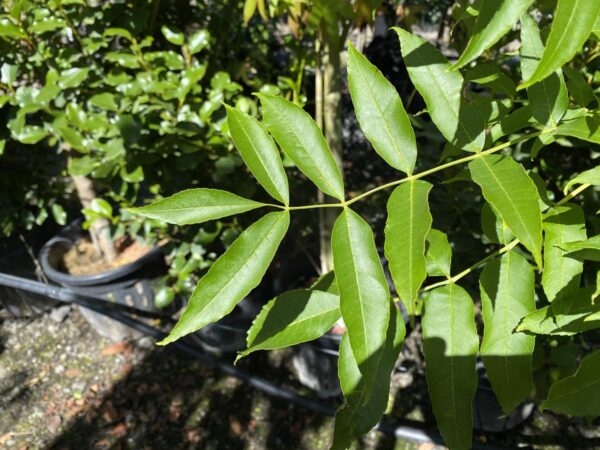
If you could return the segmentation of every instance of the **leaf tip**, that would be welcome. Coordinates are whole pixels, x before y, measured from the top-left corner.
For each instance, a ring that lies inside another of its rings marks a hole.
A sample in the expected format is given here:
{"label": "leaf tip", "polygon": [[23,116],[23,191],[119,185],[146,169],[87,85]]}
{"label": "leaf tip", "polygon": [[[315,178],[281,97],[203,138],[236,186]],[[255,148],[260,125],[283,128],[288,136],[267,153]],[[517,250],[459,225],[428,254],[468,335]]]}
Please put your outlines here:
{"label": "leaf tip", "polygon": [[528,82],[523,82],[517,86],[516,91],[518,92],[523,90],[530,86],[530,83]]}
{"label": "leaf tip", "polygon": [[173,339],[170,338],[170,335],[158,342],[155,343],[155,345],[164,347],[165,346],[173,342]]}

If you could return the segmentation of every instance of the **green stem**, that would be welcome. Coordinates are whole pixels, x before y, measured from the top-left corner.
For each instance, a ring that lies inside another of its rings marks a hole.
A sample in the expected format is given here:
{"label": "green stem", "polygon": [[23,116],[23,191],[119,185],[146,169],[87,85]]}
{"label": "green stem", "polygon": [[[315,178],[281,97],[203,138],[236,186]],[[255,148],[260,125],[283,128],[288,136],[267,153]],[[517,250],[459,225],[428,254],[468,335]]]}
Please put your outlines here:
{"label": "green stem", "polygon": [[462,164],[499,151],[516,144],[547,133],[553,132],[557,127],[552,127],[543,130],[525,135],[513,140],[508,141],[481,152],[475,153],[469,156],[452,161],[435,167],[416,174],[410,175],[401,179],[381,185],[344,202],[328,204],[319,204],[296,206],[292,206],[282,209],[295,210],[303,210],[319,208],[342,207],[346,207],[367,197],[379,191],[387,189],[409,181],[416,180],[446,169],[458,165]]}
{"label": "green stem", "polygon": [[294,206],[290,206],[284,209],[286,209],[291,211],[296,210],[303,210],[321,208],[330,208],[334,207],[338,208],[342,208],[346,206],[345,203],[331,203],[329,204],[318,204],[312,205]]}
{"label": "green stem", "polygon": [[[421,292],[427,291],[446,285],[455,283],[489,261],[511,250],[521,242],[517,239],[514,240],[477,262],[455,275],[445,280],[431,284],[422,288]],[[554,206],[560,206],[573,198],[589,187],[590,187],[590,184],[582,184],[555,204]]]}
{"label": "green stem", "polygon": [[455,283],[462,278],[469,274],[482,265],[495,258],[511,250],[520,242],[517,238],[508,244],[494,252],[472,265],[462,271],[456,275],[451,277],[446,280],[441,281],[427,286],[421,289],[422,292],[446,285]]}
{"label": "green stem", "polygon": [[469,156],[443,164],[419,173],[379,186],[364,193],[352,199],[345,202],[346,205],[350,205],[355,202],[359,201],[366,197],[371,195],[376,192],[410,181],[416,180],[457,165],[477,159],[483,156],[497,152],[510,146],[530,139],[549,132],[554,131],[556,127],[552,127],[545,130],[528,134],[516,139],[508,141],[502,144],[493,147],[487,150],[473,154]]}

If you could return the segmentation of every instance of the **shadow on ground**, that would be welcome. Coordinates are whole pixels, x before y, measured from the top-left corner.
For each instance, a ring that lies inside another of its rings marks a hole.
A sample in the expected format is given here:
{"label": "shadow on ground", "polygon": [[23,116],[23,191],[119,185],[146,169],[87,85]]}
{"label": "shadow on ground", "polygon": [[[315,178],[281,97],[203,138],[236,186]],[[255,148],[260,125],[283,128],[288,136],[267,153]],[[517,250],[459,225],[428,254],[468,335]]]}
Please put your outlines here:
{"label": "shadow on ground", "polygon": [[[313,450],[329,448],[333,424],[331,419],[267,396],[236,379],[207,369],[199,362],[167,348],[152,351],[134,367],[101,398],[92,398],[80,415],[64,427],[61,433],[46,448],[57,450],[91,448],[179,449],[190,448],[215,449],[299,449]],[[248,363],[253,373],[269,371],[269,379],[279,380],[284,385],[295,384],[284,367],[275,367],[266,355],[257,355]],[[393,442],[379,441],[361,444],[357,448],[386,449],[394,448]]]}

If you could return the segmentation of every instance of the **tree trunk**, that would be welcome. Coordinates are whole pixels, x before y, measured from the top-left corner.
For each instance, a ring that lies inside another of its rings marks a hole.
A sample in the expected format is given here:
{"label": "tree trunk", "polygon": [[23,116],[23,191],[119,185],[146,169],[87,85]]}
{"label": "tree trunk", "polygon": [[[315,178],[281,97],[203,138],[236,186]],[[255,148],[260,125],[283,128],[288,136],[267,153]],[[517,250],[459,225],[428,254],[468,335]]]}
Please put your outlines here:
{"label": "tree trunk", "polygon": [[[332,151],[335,160],[342,171],[342,128],[341,105],[341,91],[342,87],[340,55],[338,51],[332,51],[329,43],[319,40],[317,44],[317,50],[318,60],[316,76],[316,118]],[[339,212],[332,208],[319,208],[320,261],[322,273],[327,273],[333,270],[333,258],[331,246],[331,231]],[[333,199],[319,192],[319,202],[333,202]]]}
{"label": "tree trunk", "polygon": [[[100,255],[109,263],[115,260],[116,254],[114,246],[110,236],[110,222],[104,218],[100,218],[93,221],[90,227],[89,231],[91,239]],[[84,208],[90,208],[92,200],[97,197],[91,179],[84,176],[71,176],[76,189],[80,202]]]}

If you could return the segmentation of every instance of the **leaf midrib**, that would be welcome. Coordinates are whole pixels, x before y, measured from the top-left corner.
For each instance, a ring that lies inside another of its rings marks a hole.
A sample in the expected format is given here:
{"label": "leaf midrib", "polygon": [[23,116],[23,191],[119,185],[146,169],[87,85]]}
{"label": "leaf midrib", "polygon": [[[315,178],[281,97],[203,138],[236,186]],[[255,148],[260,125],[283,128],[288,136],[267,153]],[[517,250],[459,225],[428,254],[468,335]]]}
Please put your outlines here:
{"label": "leaf midrib", "polygon": [[137,211],[140,213],[160,213],[182,211],[189,210],[191,211],[196,210],[219,209],[235,208],[244,207],[258,207],[262,204],[255,202],[250,203],[232,204],[215,205],[201,206],[190,207],[172,208],[166,208],[155,210],[141,211],[143,210]]}
{"label": "leaf midrib", "polygon": [[[557,45],[550,49],[549,55],[546,59],[546,51],[543,52],[540,62],[536,68],[533,75],[532,75],[531,79],[535,79],[537,74],[538,78],[540,73],[544,73],[547,69],[548,64],[553,62],[556,58],[555,55],[558,49],[562,48],[562,43],[564,39],[567,35],[567,31],[570,30],[571,24],[573,19],[578,15],[574,13],[577,10],[580,0],[575,0],[575,5],[571,8],[572,12],[568,14],[568,18],[566,26],[562,28],[563,32],[559,38]],[[548,49],[547,45],[544,50]],[[543,70],[540,69],[541,66]],[[555,15],[558,17],[558,14]],[[559,60],[562,58],[558,58]]]}
{"label": "leaf midrib", "polygon": [[[384,114],[377,100],[374,95],[370,85],[368,81],[364,75],[363,71],[359,64],[355,64],[355,66],[359,72],[368,93],[371,98],[373,104],[379,113],[380,117],[383,118],[382,122],[384,123],[386,132],[396,151],[396,154],[400,157],[405,172],[409,174],[409,166],[402,152],[392,134],[387,118]],[[355,62],[358,59],[351,53],[351,57]]]}
{"label": "leaf midrib", "polygon": [[[330,181],[328,177],[323,173],[321,169],[320,164],[314,164],[313,162],[312,155],[306,150],[302,144],[302,141],[296,132],[295,127],[290,126],[290,122],[287,117],[284,113],[277,110],[277,108],[272,108],[273,113],[279,115],[280,119],[285,123],[286,127],[293,135],[296,142],[295,147],[302,149],[302,152],[307,156],[311,166],[317,171],[320,176],[322,182],[327,186],[331,193],[336,194],[333,196],[338,197],[339,192],[332,186]],[[320,162],[326,163],[327,158],[326,154],[322,156],[326,159]],[[335,167],[337,168],[335,161],[332,156],[332,159]],[[341,198],[343,201],[343,194]],[[327,148],[329,151],[331,150]],[[291,155],[289,155],[291,159]]]}
{"label": "leaf midrib", "polygon": [[320,312],[304,318],[300,320],[291,322],[285,329],[281,330],[276,334],[261,342],[257,344],[251,343],[247,350],[255,349],[263,345],[273,339],[277,337],[283,332],[289,332],[294,329],[298,327],[302,324],[306,322],[314,319],[318,317],[327,315],[338,310],[339,312],[339,305],[325,310],[323,310]]}
{"label": "leaf midrib", "polygon": [[[285,217],[283,213],[279,213],[280,215],[263,238],[255,247],[248,257],[238,268],[232,276],[227,277],[227,278],[218,292],[214,294],[210,300],[200,309],[196,312],[195,316],[199,315],[209,307],[218,298],[234,279],[237,274],[245,269],[264,246],[264,242],[270,241],[275,229],[279,224],[283,217]],[[187,323],[181,327],[184,331],[187,324],[193,322],[193,318],[185,322]]]}
{"label": "leaf midrib", "polygon": [[[360,315],[363,334],[363,339],[365,347],[365,352],[368,354],[369,350],[367,335],[367,329],[366,325],[363,305],[362,290],[359,283],[358,278],[358,274],[356,269],[355,260],[355,256],[353,250],[353,242],[352,237],[350,231],[349,214],[345,211],[346,217],[345,223],[346,227],[346,233],[348,237],[348,247],[351,257],[352,271],[351,271],[355,281],[357,289],[358,303],[360,310]],[[368,355],[367,357],[366,362],[368,367],[370,367]]]}
{"label": "leaf midrib", "polygon": [[[491,176],[494,180],[515,213],[517,218],[527,237],[531,244],[533,245],[537,242],[531,234],[516,206],[500,181],[488,163],[486,157],[480,158],[480,159],[485,166]],[[536,253],[539,253],[539,249],[536,245]]]}
{"label": "leaf midrib", "polygon": [[[260,150],[255,146],[253,141],[248,133],[246,129],[238,118],[234,116],[236,121],[238,125],[242,131],[247,141],[250,145],[253,150],[253,154],[257,157],[258,161],[260,164],[263,172],[262,176],[266,176],[265,180],[259,182],[262,184],[266,184],[270,185],[269,187],[275,191],[282,198],[278,198],[278,200],[282,200],[284,196],[280,191],[280,190],[271,177],[266,163]],[[274,172],[278,172],[279,167],[273,167]],[[265,185],[265,189],[269,190],[269,188]],[[256,125],[260,128],[260,123]],[[276,162],[274,166],[277,166]]]}
{"label": "leaf midrib", "polygon": [[[425,69],[429,75],[434,81],[434,83],[438,91],[455,118],[458,126],[462,129],[471,141],[470,143],[476,141],[471,135],[469,131],[459,119],[459,113],[453,109],[451,104],[443,89],[441,89],[436,77],[433,72],[428,65],[424,65],[425,61],[421,55],[417,52],[416,56],[417,56]],[[462,95],[459,91],[459,98],[460,100]],[[452,136],[452,140],[454,140],[456,136]],[[450,68],[447,70],[451,70]],[[456,129],[454,132],[456,133]]]}

